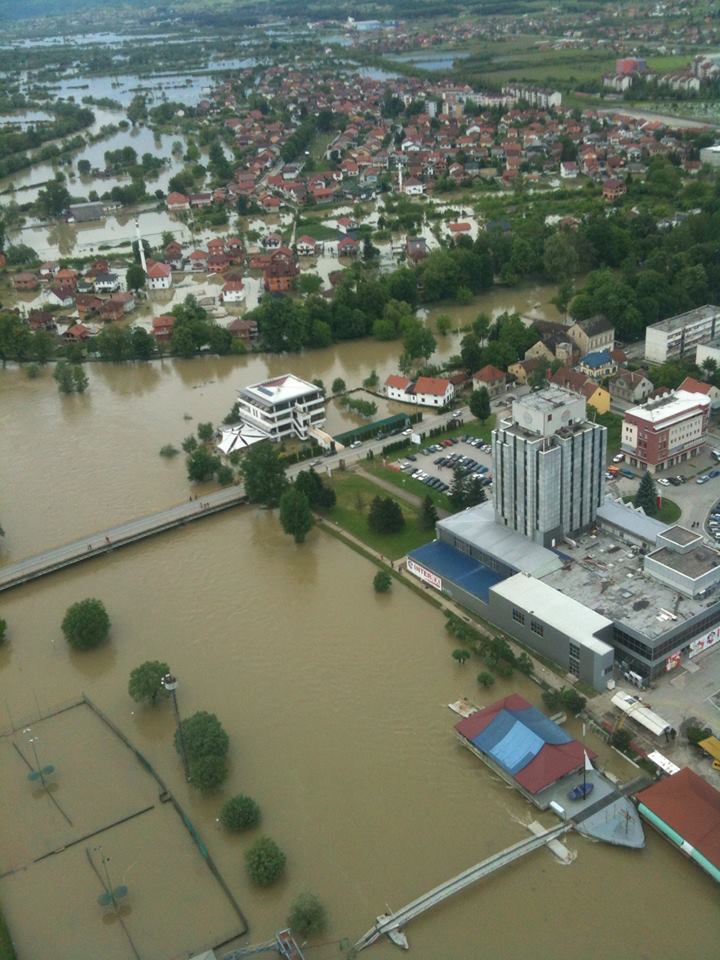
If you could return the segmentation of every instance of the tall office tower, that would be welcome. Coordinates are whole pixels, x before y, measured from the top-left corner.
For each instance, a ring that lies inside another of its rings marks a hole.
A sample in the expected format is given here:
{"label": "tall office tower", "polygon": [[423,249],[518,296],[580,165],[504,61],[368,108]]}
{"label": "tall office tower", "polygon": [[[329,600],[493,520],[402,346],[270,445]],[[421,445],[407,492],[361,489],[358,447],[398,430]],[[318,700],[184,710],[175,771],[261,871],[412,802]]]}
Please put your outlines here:
{"label": "tall office tower", "polygon": [[510,419],[501,422],[492,433],[492,451],[494,470],[495,521],[513,529],[546,547],[557,545],[562,538],[585,529],[593,523],[604,496],[604,479],[607,445],[606,428],[587,420],[585,400],[582,396],[558,387],[549,387],[513,402]]}

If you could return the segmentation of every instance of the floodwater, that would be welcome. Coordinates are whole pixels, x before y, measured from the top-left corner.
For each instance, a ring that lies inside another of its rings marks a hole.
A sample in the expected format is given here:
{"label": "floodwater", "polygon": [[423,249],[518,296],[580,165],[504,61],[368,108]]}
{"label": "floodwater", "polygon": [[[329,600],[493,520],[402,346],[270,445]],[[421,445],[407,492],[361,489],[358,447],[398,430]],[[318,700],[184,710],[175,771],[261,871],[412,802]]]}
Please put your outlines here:
{"label": "floodwater", "polygon": [[[4,740],[0,819],[1,868],[28,867],[0,881],[0,898],[21,957],[52,955],[59,960],[93,956],[133,960],[120,925],[104,921],[83,846],[102,845],[115,882],[129,886],[127,928],[143,960],[163,960],[221,941],[234,927],[225,898],[143,771],[119,754],[84,707],[38,723],[37,713],[86,693],[118,724],[167,780],[199,830],[251,925],[250,942],[260,942],[284,925],[290,900],[307,889],[323,899],[332,918],[325,945],[308,951],[309,958],[337,958],[340,938],[357,939],[388,904],[394,908],[522,836],[534,811],[457,744],[447,703],[464,694],[481,703],[517,690],[537,703],[537,688],[522,678],[498,682],[491,693],[479,692],[474,677],[480,665],[456,666],[440,613],[400,584],[381,597],[370,588],[374,567],[326,533],[314,531],[300,548],[283,535],[273,513],[245,507],[2,595],[0,613],[9,623],[9,642],[0,652],[0,732],[31,726],[41,762],[57,769],[54,796],[75,821],[75,834],[55,815],[42,817],[46,796],[34,796],[13,750]],[[0,521],[6,532],[3,560],[7,562],[187,497],[190,493],[180,459],[169,463],[157,455],[162,443],[178,442],[202,420],[220,421],[240,384],[285,371],[356,385],[375,367],[381,378],[393,368],[397,347],[367,341],[292,357],[248,357],[89,368],[90,390],[82,397],[60,398],[48,373],[32,382],[17,370],[0,371]],[[633,958],[711,960],[717,953],[717,890],[710,880],[652,833],[643,852],[617,850],[570,836],[577,860],[562,868],[541,850],[412,923],[407,933],[418,958],[474,960],[480,955],[575,960],[580,949]],[[231,737],[229,781],[219,796],[203,798],[187,787],[171,741],[174,723],[169,705],[139,709],[126,695],[128,672],[145,659],[165,659],[179,679],[178,702],[183,716],[202,709],[216,712]],[[287,876],[262,892],[249,887],[241,859],[253,837],[226,837],[215,822],[222,799],[240,791],[256,797],[263,811],[263,827],[288,854]],[[68,604],[87,595],[103,598],[113,623],[110,644],[85,655],[70,653],[58,627]],[[149,804],[156,809],[37,864],[31,858]],[[635,771],[589,736],[588,743],[616,774],[628,779]],[[383,942],[371,949],[379,960],[397,957],[397,948]],[[29,734],[16,733],[17,743],[27,754]]]}

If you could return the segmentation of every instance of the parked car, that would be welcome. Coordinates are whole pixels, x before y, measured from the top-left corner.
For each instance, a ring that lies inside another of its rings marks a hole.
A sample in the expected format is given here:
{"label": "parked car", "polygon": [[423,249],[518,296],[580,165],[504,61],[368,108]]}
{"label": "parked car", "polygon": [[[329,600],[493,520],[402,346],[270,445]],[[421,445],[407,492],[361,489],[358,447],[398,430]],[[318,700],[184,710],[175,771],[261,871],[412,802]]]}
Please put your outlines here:
{"label": "parked car", "polygon": [[670,485],[670,480],[666,478],[658,478],[657,483],[661,485],[666,486]]}
{"label": "parked car", "polygon": [[624,460],[624,455],[620,453],[619,453],[614,456],[613,455],[612,462],[615,463],[622,463]]}
{"label": "parked car", "polygon": [[407,457],[408,460],[413,461],[417,461],[417,456],[413,454],[408,454]]}
{"label": "parked car", "polygon": [[675,485],[673,486],[678,486],[682,484],[682,480],[678,477],[670,477],[669,480],[670,484]]}
{"label": "parked car", "polygon": [[696,478],[696,483],[699,484],[703,484],[709,481],[710,477],[709,475],[705,474],[701,475]]}

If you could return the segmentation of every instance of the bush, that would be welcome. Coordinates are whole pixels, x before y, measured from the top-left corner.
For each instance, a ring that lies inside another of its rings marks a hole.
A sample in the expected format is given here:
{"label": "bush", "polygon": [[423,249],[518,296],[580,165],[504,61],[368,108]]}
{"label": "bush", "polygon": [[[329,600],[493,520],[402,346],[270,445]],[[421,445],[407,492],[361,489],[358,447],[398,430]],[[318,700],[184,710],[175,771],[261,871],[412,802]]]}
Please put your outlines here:
{"label": "bush", "polygon": [[610,741],[611,745],[615,747],[622,752],[626,752],[628,749],[632,740],[632,735],[628,730],[622,729],[617,729],[611,736]]}
{"label": "bush", "polygon": [[325,908],[317,896],[310,893],[301,893],[293,902],[287,919],[287,923],[291,930],[304,938],[321,933],[327,927],[327,916]]}
{"label": "bush", "polygon": [[489,688],[495,683],[495,679],[493,675],[488,672],[484,671],[479,673],[477,677],[477,681],[480,686],[484,688]]}
{"label": "bush", "polygon": [[0,646],[6,642],[7,636],[7,623],[5,619],[0,618]]}
{"label": "bush", "polygon": [[451,655],[454,660],[460,665],[462,665],[469,659],[471,654],[468,650],[462,648],[458,648],[453,650]]}
{"label": "bush", "polygon": [[232,484],[234,477],[232,469],[226,465],[222,465],[217,469],[216,476],[217,481],[222,486],[227,486]]}
{"label": "bush", "polygon": [[385,593],[390,589],[392,582],[391,576],[386,571],[378,571],[373,580],[373,585],[376,592]]}
{"label": "bush", "polygon": [[331,388],[332,394],[338,394],[346,392],[346,383],[342,378],[338,377],[333,380]]}
{"label": "bush", "polygon": [[170,459],[173,458],[179,454],[179,450],[171,444],[167,444],[160,448],[160,456]]}
{"label": "bush", "polygon": [[514,670],[512,665],[505,660],[498,660],[494,668],[497,675],[508,680],[513,674]]}
{"label": "bush", "polygon": [[246,831],[255,827],[260,823],[261,817],[259,805],[250,797],[243,795],[238,795],[228,800],[221,809],[219,817],[220,821],[226,829],[236,832]]}
{"label": "bush", "polygon": [[89,598],[71,605],[68,609],[62,622],[61,628],[69,644],[76,649],[81,650],[93,649],[106,640],[110,629],[110,620],[102,602],[96,599]]}
{"label": "bush", "polygon": [[272,839],[268,837],[259,837],[247,851],[245,855],[246,868],[251,881],[259,886],[268,886],[277,881],[285,870],[286,856]]}
{"label": "bush", "polygon": [[688,742],[692,745],[697,746],[699,742],[711,736],[713,731],[708,727],[701,727],[698,725],[692,723],[687,725],[685,732]]}
{"label": "bush", "polygon": [[223,756],[209,754],[190,761],[189,766],[190,780],[192,785],[204,792],[210,792],[219,788],[226,781],[228,773],[226,761]]}

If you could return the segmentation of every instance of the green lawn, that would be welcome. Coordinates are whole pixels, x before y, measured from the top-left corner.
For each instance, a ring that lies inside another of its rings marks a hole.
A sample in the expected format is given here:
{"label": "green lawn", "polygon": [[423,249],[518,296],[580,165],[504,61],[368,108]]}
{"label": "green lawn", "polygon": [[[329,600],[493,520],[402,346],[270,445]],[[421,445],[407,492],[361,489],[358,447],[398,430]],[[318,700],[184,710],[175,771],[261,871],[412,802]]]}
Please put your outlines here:
{"label": "green lawn", "polygon": [[610,412],[596,415],[596,422],[607,428],[607,450],[608,456],[612,456],[619,452],[621,433],[623,418],[619,415]]}
{"label": "green lawn", "polygon": [[434,531],[423,529],[420,524],[419,511],[398,498],[398,501],[406,521],[405,529],[396,534],[378,534],[368,528],[367,517],[372,500],[377,496],[386,497],[387,493],[368,480],[353,473],[336,471],[331,482],[337,497],[337,504],[325,514],[328,518],[375,550],[391,559],[397,559],[434,538]]}
{"label": "green lawn", "polygon": [[342,237],[342,234],[338,231],[328,227],[321,223],[310,222],[302,219],[297,223],[297,236],[307,235],[318,241],[332,240],[336,240]]}
{"label": "green lawn", "polygon": [[[400,471],[383,466],[381,462],[377,460],[364,462],[362,465],[364,470],[401,489],[422,499],[429,495],[437,507],[449,511],[453,509],[449,499],[447,495],[431,488]],[[446,482],[450,483],[452,476],[446,471],[447,475]]]}

